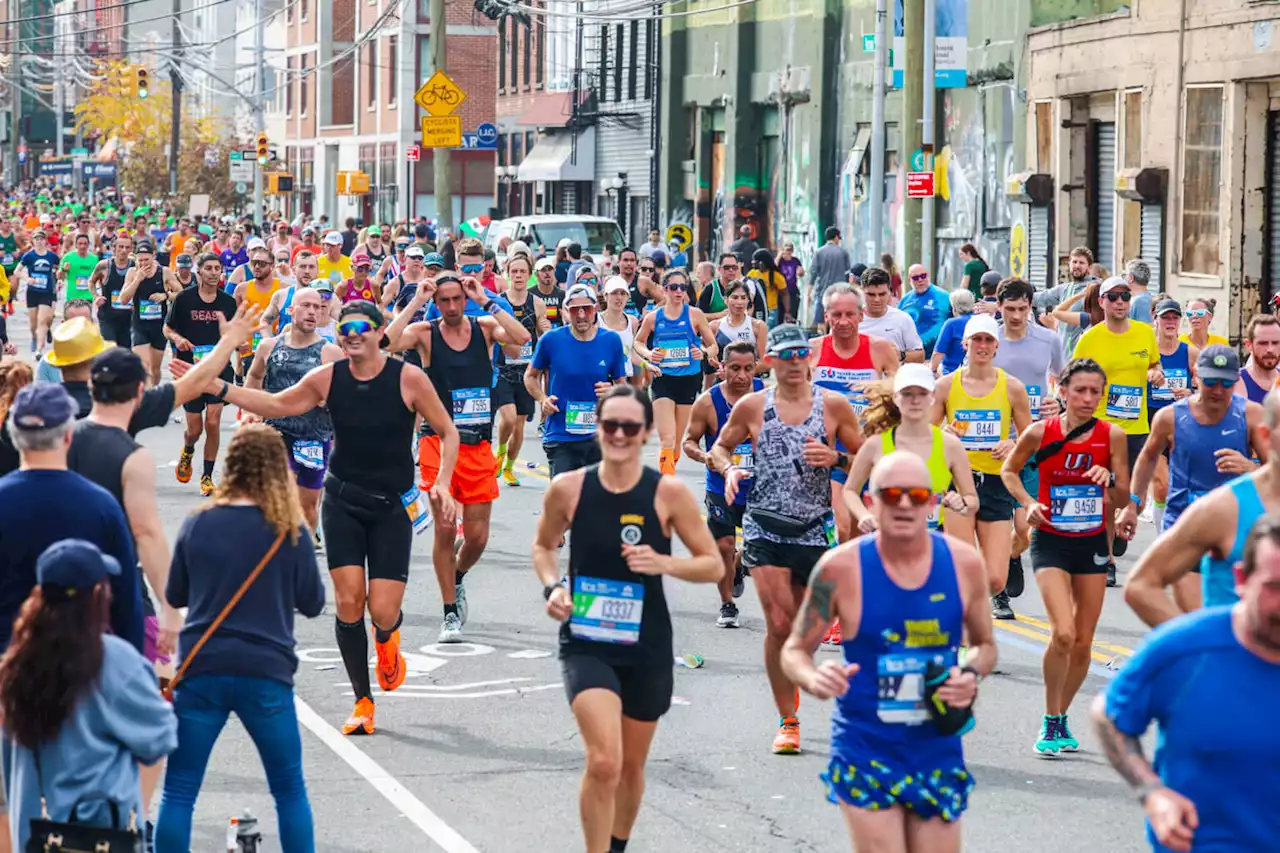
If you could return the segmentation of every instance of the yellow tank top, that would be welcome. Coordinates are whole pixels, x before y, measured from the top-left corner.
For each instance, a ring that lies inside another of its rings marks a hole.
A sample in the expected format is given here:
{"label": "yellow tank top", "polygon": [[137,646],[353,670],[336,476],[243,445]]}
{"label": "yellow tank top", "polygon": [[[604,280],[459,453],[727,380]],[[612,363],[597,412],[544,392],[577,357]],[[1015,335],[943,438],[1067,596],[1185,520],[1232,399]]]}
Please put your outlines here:
{"label": "yellow tank top", "polygon": [[962,379],[967,370],[963,367],[954,372],[945,409],[947,418],[965,448],[973,470],[980,473],[999,475],[1003,462],[992,458],[991,451],[998,442],[1009,437],[1012,424],[1011,407],[1007,392],[1007,375],[1003,369],[997,368],[997,380],[992,391],[980,398],[973,397],[964,391]]}
{"label": "yellow tank top", "polygon": [[[264,293],[258,289],[255,278],[246,282],[244,297],[245,302],[265,312],[274,294],[281,286],[279,279],[273,277],[270,289]],[[242,350],[242,354],[255,351],[262,338],[262,331],[255,331],[251,339]],[[278,332],[278,318],[271,328],[271,332]]]}
{"label": "yellow tank top", "polygon": [[[931,426],[932,444],[929,456],[925,461],[930,475],[932,489],[936,500],[940,501],[951,485],[953,479],[945,456],[944,435],[941,427]],[[895,431],[891,429],[881,434],[882,454],[887,455],[895,451]],[[936,504],[928,519],[930,529],[937,529],[943,520],[943,508]]]}

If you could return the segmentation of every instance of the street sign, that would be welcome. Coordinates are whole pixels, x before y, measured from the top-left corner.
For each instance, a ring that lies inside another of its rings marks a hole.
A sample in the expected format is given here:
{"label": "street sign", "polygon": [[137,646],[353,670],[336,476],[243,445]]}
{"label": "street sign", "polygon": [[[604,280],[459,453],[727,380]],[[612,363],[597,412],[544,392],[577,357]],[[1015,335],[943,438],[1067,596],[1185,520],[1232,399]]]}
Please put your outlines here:
{"label": "street sign", "polygon": [[1026,229],[1024,223],[1019,221],[1014,223],[1011,230],[1009,258],[1009,268],[1011,277],[1025,278],[1027,263],[1027,248]]}
{"label": "street sign", "polygon": [[253,174],[256,167],[256,152],[230,151],[229,156],[229,180],[236,182],[247,182],[253,180]]}
{"label": "street sign", "polygon": [[70,152],[73,161],[78,162],[82,162],[87,159],[89,152],[87,148],[79,147],[77,148],[72,148]]}
{"label": "street sign", "polygon": [[422,146],[428,148],[448,148],[459,147],[462,143],[461,116],[426,116],[421,118]]}
{"label": "street sign", "polygon": [[463,132],[462,137],[461,148],[472,150],[496,150],[497,146],[498,133],[495,125],[487,121],[478,125],[474,132]]}
{"label": "street sign", "polygon": [[916,172],[921,172],[926,170],[926,164],[925,155],[923,149],[916,149],[912,154],[910,160],[910,170]]}
{"label": "street sign", "polygon": [[239,194],[245,194],[248,189],[247,183],[242,181],[235,183],[235,192]]}
{"label": "street sign", "polygon": [[687,225],[680,223],[675,223],[668,228],[666,235],[668,243],[676,243],[681,251],[685,251],[692,242],[693,235],[691,229]]}
{"label": "street sign", "polygon": [[442,71],[438,70],[415,92],[415,101],[432,116],[437,117],[450,116],[466,99],[466,93],[458,87],[450,77]]}
{"label": "street sign", "polygon": [[410,145],[407,149],[407,160],[411,162],[416,162],[420,160],[421,148],[417,145]]}
{"label": "street sign", "polygon": [[874,33],[862,35],[862,52],[869,54],[875,53],[876,49],[876,37]]}
{"label": "street sign", "polygon": [[929,198],[935,196],[934,179],[934,172],[921,171],[907,173],[907,198]]}

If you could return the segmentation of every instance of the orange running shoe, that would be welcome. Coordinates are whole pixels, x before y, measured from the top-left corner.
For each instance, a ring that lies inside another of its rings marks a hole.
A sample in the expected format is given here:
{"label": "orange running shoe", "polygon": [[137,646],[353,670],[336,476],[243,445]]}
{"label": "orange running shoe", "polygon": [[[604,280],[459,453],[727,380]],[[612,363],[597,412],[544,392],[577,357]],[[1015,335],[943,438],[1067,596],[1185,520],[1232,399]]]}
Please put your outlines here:
{"label": "orange running shoe", "polygon": [[351,715],[342,727],[344,735],[362,734],[367,735],[373,734],[375,730],[374,717],[374,704],[371,698],[365,697],[357,701]]}
{"label": "orange running shoe", "polygon": [[774,739],[772,748],[773,754],[793,755],[801,753],[799,721],[794,715],[781,718],[779,729]]}
{"label": "orange running shoe", "polygon": [[193,473],[193,452],[188,452],[185,448],[180,451],[180,457],[174,472],[177,480],[182,483],[186,483],[191,480]]}
{"label": "orange running shoe", "polygon": [[375,642],[377,657],[377,680],[380,688],[384,691],[390,692],[396,689],[403,683],[406,673],[406,663],[400,648],[400,633],[397,629],[386,643]]}
{"label": "orange running shoe", "polygon": [[823,644],[834,645],[842,645],[842,637],[839,619],[837,618],[828,629],[822,640]]}

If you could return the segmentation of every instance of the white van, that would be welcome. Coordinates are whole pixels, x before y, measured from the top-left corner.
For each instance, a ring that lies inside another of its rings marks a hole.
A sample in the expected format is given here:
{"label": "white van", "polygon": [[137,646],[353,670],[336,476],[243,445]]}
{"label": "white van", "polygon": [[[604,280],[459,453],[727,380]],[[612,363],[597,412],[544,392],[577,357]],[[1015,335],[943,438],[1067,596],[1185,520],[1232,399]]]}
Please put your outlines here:
{"label": "white van", "polygon": [[497,254],[499,261],[505,260],[505,250],[498,249],[505,236],[512,241],[521,241],[529,245],[536,257],[541,246],[548,256],[554,256],[559,240],[566,238],[581,245],[585,253],[600,256],[606,243],[614,244],[615,252],[625,246],[623,233],[615,221],[606,217],[586,215],[552,214],[515,217],[491,222],[483,239],[485,246]]}

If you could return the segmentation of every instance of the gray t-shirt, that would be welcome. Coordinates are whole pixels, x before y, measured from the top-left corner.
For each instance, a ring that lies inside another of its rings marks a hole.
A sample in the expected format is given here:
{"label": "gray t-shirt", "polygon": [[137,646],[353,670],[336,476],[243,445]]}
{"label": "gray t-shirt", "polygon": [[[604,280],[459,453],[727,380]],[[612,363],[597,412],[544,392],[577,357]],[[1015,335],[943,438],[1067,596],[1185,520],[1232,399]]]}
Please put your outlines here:
{"label": "gray t-shirt", "polygon": [[1060,376],[1065,363],[1062,342],[1056,333],[1029,321],[1024,338],[1014,341],[1006,340],[1003,325],[1000,330],[1000,343],[994,361],[995,366],[1021,381],[1026,386],[1030,400],[1033,418],[1037,419],[1040,402],[1049,394],[1049,376]]}
{"label": "gray t-shirt", "polygon": [[[1082,282],[1068,281],[1038,293],[1035,298],[1034,306],[1043,311],[1051,311],[1071,297],[1083,291],[1094,279],[1090,278]],[[1074,352],[1075,347],[1086,328],[1063,323],[1059,323],[1057,332],[1058,336],[1063,343],[1063,351],[1069,353]]]}
{"label": "gray t-shirt", "polygon": [[1153,323],[1152,313],[1153,301],[1152,295],[1147,290],[1134,295],[1131,302],[1129,315],[1130,319],[1145,323],[1149,325]]}
{"label": "gray t-shirt", "polygon": [[838,244],[828,243],[817,249],[809,269],[811,280],[816,290],[820,290],[831,283],[845,280],[851,265],[850,259],[846,250]]}

